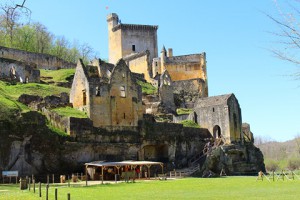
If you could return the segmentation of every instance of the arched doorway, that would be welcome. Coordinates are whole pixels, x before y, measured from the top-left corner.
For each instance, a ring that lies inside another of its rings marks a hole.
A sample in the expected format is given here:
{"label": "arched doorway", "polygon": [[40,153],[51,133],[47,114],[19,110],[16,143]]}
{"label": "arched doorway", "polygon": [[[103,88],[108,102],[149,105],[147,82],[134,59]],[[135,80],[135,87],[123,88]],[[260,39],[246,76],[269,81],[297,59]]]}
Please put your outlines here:
{"label": "arched doorway", "polygon": [[144,151],[143,159],[146,160],[156,161],[163,162],[168,162],[168,145],[164,145],[166,144],[162,145],[148,145],[143,147],[143,153]]}
{"label": "arched doorway", "polygon": [[216,138],[221,138],[221,130],[220,126],[216,125],[215,125],[213,129],[213,137]]}

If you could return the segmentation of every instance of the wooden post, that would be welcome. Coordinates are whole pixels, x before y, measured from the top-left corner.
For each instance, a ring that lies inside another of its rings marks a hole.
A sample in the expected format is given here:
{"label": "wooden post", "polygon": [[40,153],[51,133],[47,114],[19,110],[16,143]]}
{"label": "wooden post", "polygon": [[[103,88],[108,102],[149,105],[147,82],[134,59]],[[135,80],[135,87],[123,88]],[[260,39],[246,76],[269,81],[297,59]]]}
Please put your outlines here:
{"label": "wooden post", "polygon": [[55,188],[55,200],[57,200],[57,188]]}
{"label": "wooden post", "polygon": [[39,182],[39,197],[42,197],[41,188],[41,182]]}
{"label": "wooden post", "polygon": [[284,182],[284,178],[283,169],[282,171],[282,178]]}
{"label": "wooden post", "polygon": [[164,173],[163,164],[160,164],[160,165],[162,169],[162,175]]}
{"label": "wooden post", "polygon": [[47,184],[49,184],[49,175],[47,175]]}
{"label": "wooden post", "polygon": [[52,181],[53,185],[55,181],[55,177],[53,173],[52,175]]}
{"label": "wooden post", "polygon": [[85,176],[86,180],[86,186],[88,186],[88,182],[87,169],[87,164],[85,170],[85,174],[86,178]]}
{"label": "wooden post", "polygon": [[70,176],[68,174],[68,187],[70,187]]}
{"label": "wooden post", "polygon": [[34,175],[32,173],[31,179],[32,177],[32,182],[34,179]]}
{"label": "wooden post", "polygon": [[148,178],[149,180],[151,176],[150,175],[150,169],[151,165],[147,165],[148,171]]}
{"label": "wooden post", "polygon": [[103,185],[104,176],[103,178],[104,172],[103,174],[104,168],[103,170],[104,167],[102,165],[101,169],[102,167],[102,183]]}
{"label": "wooden post", "polygon": [[273,182],[275,181],[275,176],[274,171],[272,172]]}
{"label": "wooden post", "polygon": [[48,200],[48,193],[49,185],[47,183],[46,188],[46,200]]}
{"label": "wooden post", "polygon": [[31,178],[29,178],[28,181],[28,189],[30,192],[31,188]]}
{"label": "wooden post", "polygon": [[71,198],[70,197],[70,193],[67,194],[67,199],[70,200]]}
{"label": "wooden post", "polygon": [[35,179],[33,179],[33,190],[35,194]]}

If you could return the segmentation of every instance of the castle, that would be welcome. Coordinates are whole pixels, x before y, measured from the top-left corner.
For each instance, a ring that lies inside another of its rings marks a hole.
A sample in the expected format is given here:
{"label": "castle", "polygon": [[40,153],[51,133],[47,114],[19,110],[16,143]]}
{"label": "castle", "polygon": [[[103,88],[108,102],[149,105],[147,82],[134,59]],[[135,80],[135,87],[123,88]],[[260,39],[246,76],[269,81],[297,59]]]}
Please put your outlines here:
{"label": "castle", "polygon": [[[234,94],[229,94],[209,97],[205,53],[179,56],[174,56],[172,49],[166,50],[164,46],[158,58],[157,37],[157,26],[126,24],[119,23],[118,16],[114,13],[107,16],[109,41],[109,63],[99,59],[85,65],[81,60],[78,61],[70,93],[70,103],[76,108],[87,113],[88,118],[60,117],[42,102],[36,108],[40,109],[52,125],[68,133],[71,139],[63,143],[64,148],[57,148],[58,162],[67,163],[77,169],[82,167],[82,163],[98,160],[116,161],[121,160],[149,160],[167,163],[175,163],[177,168],[190,167],[199,168],[198,163],[203,168],[218,172],[224,168],[228,174],[254,172],[264,169],[262,154],[253,144],[253,137],[248,124],[243,125],[240,105]],[[173,123],[157,122],[152,114],[156,112],[147,106],[158,102],[162,106],[165,113],[173,116]],[[158,94],[151,96],[142,94],[141,86],[137,84],[137,79],[149,82],[158,88]],[[179,94],[183,94],[183,107],[193,108],[191,113],[178,116],[175,112],[177,106],[175,100]],[[214,141],[215,147],[217,153],[209,155],[203,160],[203,151],[208,141]],[[28,166],[35,165],[34,168],[27,167],[28,173],[34,173],[33,169],[43,169],[45,164],[30,162],[26,160],[19,160],[20,165],[24,163]],[[177,122],[189,120],[199,124],[201,128],[185,127]],[[40,158],[42,154],[37,150],[31,152],[24,150],[25,154],[29,152],[32,159]],[[55,169],[46,155],[43,162]],[[8,161],[13,164],[13,155]],[[35,117],[39,117],[39,113],[34,113]],[[45,123],[41,120],[35,120],[39,122]],[[33,103],[26,100],[28,104]],[[27,134],[31,134],[30,130]]]}
{"label": "castle", "polygon": [[158,57],[157,36],[157,32],[158,26],[129,24],[124,24],[120,23],[118,15],[114,13],[107,15],[109,46],[109,62],[115,64],[122,57],[132,72],[143,74],[145,78],[145,80],[157,86],[157,79],[166,69],[174,83],[174,90],[187,82],[195,84],[196,92],[202,97],[208,97],[208,92],[207,74],[206,65],[206,53],[188,55],[174,56],[172,48],[169,48],[167,52],[164,46],[160,53],[160,57]]}

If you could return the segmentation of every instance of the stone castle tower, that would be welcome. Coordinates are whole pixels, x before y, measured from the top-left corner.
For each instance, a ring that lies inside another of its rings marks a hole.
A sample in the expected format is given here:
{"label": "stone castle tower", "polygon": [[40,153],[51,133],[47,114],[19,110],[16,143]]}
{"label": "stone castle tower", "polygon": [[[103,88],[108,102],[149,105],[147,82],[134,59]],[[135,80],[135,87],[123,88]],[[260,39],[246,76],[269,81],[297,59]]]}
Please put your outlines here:
{"label": "stone castle tower", "polygon": [[127,24],[121,24],[117,14],[112,13],[107,16],[108,27],[109,45],[109,62],[115,64],[116,64],[118,60],[132,54],[148,51],[150,52],[149,59],[151,60],[158,55],[157,42],[157,32],[158,26],[147,25]]}

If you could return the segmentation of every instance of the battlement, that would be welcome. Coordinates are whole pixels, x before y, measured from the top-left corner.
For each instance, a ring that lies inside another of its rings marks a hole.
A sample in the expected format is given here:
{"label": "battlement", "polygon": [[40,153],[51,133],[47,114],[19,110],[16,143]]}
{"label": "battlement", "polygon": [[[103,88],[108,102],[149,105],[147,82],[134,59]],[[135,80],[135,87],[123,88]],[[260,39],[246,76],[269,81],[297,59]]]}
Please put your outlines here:
{"label": "battlement", "polygon": [[112,31],[116,31],[120,29],[125,30],[151,30],[155,31],[159,28],[158,27],[157,25],[148,25],[132,24],[119,24],[115,26],[114,26],[112,30]]}

